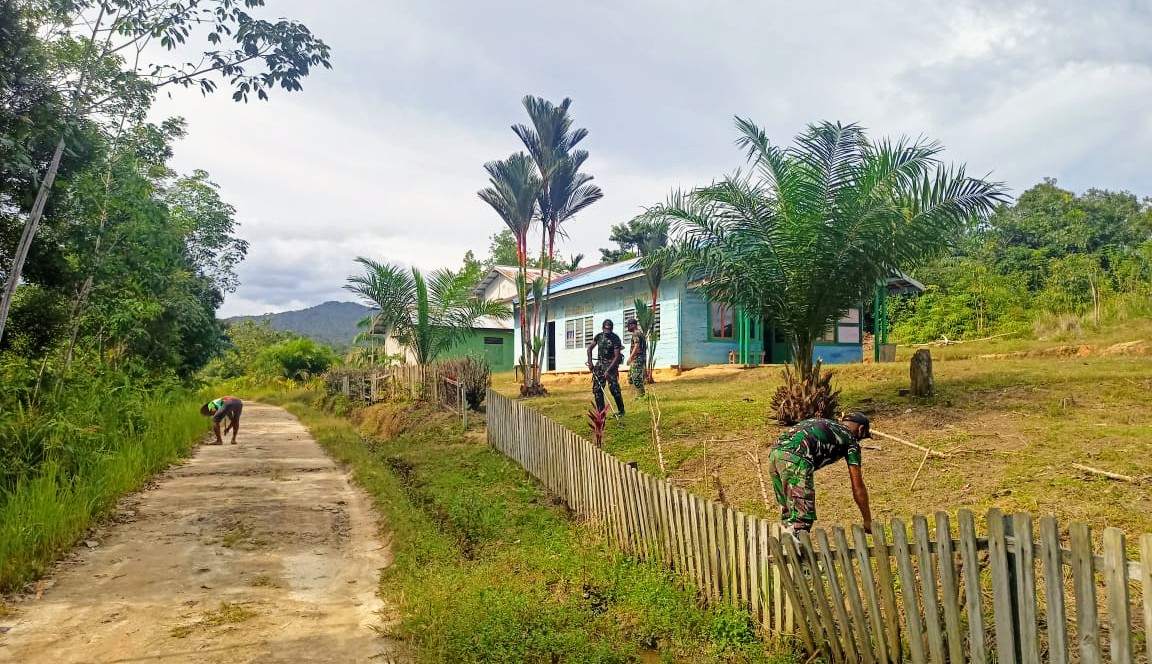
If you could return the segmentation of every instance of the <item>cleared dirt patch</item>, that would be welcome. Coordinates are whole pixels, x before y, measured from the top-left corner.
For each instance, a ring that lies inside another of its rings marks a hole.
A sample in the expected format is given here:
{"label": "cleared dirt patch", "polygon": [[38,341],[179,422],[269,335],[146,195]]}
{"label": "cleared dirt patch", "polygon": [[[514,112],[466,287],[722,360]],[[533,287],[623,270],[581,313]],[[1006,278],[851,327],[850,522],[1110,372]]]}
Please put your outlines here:
{"label": "cleared dirt patch", "polygon": [[379,538],[375,516],[369,504],[292,416],[279,408],[247,403],[238,446],[202,447],[191,461],[162,475],[151,489],[125,500],[109,526],[89,537],[41,588],[47,588],[38,601],[34,594],[15,599],[14,614],[0,619],[7,632],[0,637],[0,661],[28,663],[194,662],[239,664],[249,662],[395,662],[394,645],[377,634],[382,603],[376,596],[379,570],[390,563],[389,551]]}

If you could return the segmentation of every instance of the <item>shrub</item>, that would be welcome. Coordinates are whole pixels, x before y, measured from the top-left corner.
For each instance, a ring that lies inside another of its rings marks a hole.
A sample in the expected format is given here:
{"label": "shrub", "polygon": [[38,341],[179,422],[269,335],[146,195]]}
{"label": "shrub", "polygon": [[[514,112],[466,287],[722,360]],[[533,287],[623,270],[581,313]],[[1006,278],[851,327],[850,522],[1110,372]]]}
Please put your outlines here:
{"label": "shrub", "polygon": [[486,360],[473,356],[467,356],[460,358],[451,358],[436,363],[442,375],[462,382],[465,392],[465,398],[470,409],[478,412],[491,384],[491,366]]}

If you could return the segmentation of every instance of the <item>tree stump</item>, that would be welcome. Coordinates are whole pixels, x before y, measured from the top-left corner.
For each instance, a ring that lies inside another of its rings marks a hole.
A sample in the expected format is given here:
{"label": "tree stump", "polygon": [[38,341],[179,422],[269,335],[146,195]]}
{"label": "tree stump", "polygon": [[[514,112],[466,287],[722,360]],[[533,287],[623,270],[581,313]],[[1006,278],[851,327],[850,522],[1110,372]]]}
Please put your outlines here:
{"label": "tree stump", "polygon": [[911,395],[919,397],[931,397],[934,392],[934,385],[932,369],[932,360],[929,349],[920,349],[915,352],[910,363]]}

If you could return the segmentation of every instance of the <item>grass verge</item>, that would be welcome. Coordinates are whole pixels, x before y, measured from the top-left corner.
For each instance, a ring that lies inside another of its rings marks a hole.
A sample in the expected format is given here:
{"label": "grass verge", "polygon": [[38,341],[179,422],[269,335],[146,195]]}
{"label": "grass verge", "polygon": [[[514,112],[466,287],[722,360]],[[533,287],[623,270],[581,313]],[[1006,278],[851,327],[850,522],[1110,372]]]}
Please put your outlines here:
{"label": "grass verge", "polygon": [[30,413],[5,422],[14,442],[40,445],[47,460],[36,468],[36,472],[17,482],[0,496],[0,592],[14,591],[28,581],[42,576],[47,566],[72,547],[96,519],[108,512],[120,497],[141,487],[156,473],[185,456],[211,424],[198,414],[199,396],[189,391],[174,390],[151,394],[126,406],[87,409],[88,422],[77,428],[65,412],[52,415]]}
{"label": "grass verge", "polygon": [[371,494],[389,529],[394,563],[382,576],[382,593],[396,603],[399,615],[393,635],[411,644],[414,658],[422,662],[794,662],[791,651],[779,644],[774,655],[756,637],[747,615],[727,608],[703,609],[696,604],[694,591],[664,569],[609,552],[510,461],[489,449],[481,434],[461,434],[453,419],[421,406],[377,406],[355,414],[357,422],[316,410],[312,393],[301,390],[271,398],[299,417],[334,458],[353,469],[356,480]]}

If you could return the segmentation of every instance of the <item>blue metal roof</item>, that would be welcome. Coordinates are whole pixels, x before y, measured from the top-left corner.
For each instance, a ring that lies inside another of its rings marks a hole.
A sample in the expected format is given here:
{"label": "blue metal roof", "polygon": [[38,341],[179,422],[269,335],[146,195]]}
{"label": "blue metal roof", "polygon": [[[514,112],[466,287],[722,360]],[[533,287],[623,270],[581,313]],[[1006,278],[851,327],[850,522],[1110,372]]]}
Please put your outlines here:
{"label": "blue metal roof", "polygon": [[[642,274],[643,268],[636,259],[630,259],[613,264],[599,265],[585,269],[581,269],[569,274],[560,276],[553,280],[551,290],[553,296],[569,291],[594,285],[599,283]],[[530,294],[528,299],[532,299]],[[513,302],[518,304],[518,300]]]}

